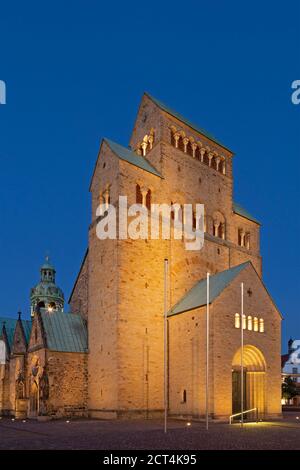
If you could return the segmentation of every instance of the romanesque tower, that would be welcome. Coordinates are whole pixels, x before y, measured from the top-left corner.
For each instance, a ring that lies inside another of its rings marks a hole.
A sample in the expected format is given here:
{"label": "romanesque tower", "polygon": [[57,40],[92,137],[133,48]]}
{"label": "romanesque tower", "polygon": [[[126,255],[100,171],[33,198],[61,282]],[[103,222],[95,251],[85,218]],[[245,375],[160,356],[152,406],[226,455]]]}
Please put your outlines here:
{"label": "romanesque tower", "polygon": [[[71,305],[75,311],[81,306],[88,320],[89,342],[89,407],[91,415],[97,417],[123,416],[137,414],[152,416],[161,413],[163,406],[163,270],[165,257],[169,260],[169,281],[168,304],[172,306],[200,279],[204,278],[207,272],[214,274],[249,260],[261,277],[261,261],[259,245],[259,222],[233,201],[232,151],[205,132],[147,94],[143,95],[128,148],[106,139],[102,141],[90,188],[92,196],[92,219],[89,231],[89,248],[71,296]],[[150,208],[151,203],[205,204],[205,243],[201,252],[187,251],[182,240],[99,240],[96,234],[97,217],[96,211],[100,201],[117,205],[120,194],[128,197],[128,205],[139,202]]]}

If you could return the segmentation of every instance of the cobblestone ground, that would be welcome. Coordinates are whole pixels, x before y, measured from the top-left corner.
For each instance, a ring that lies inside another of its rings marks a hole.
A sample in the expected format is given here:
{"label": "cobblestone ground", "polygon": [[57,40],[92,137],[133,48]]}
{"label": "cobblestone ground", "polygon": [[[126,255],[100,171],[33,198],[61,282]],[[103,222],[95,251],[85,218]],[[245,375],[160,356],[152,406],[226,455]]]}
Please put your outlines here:
{"label": "cobblestone ground", "polygon": [[207,432],[204,424],[193,422],[189,428],[184,421],[170,420],[168,432],[165,436],[163,429],[163,423],[159,421],[117,421],[81,420],[72,420],[68,423],[64,420],[59,421],[39,422],[31,420],[21,421],[14,421],[4,418],[0,419],[0,449],[100,449],[109,450],[144,449],[149,450],[156,449],[161,450],[174,449],[178,450],[225,449],[300,449],[300,421],[295,413],[288,413],[281,422],[245,424],[242,430],[239,424],[232,425],[211,423]]}

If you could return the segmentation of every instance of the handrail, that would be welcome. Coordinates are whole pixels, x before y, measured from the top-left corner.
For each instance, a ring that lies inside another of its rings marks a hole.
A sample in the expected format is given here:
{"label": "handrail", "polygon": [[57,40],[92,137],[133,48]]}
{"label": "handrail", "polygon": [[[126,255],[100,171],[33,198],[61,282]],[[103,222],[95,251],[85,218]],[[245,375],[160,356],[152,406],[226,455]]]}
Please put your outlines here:
{"label": "handrail", "polygon": [[254,411],[256,411],[256,423],[258,420],[258,409],[257,407],[252,409],[251,409],[243,411],[244,412],[237,413],[230,416],[229,420],[229,424],[232,424],[232,418],[237,417],[235,416],[240,416],[240,415],[248,413]]}

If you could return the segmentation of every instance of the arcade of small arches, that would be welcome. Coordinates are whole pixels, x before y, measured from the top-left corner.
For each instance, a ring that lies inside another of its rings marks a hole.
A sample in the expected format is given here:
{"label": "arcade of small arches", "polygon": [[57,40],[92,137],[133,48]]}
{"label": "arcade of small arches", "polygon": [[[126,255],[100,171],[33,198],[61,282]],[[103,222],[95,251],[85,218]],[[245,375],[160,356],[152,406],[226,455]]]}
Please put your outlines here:
{"label": "arcade of small arches", "polygon": [[238,231],[238,245],[245,248],[250,249],[250,233],[241,228],[239,228]]}
{"label": "arcade of small arches", "polygon": [[183,130],[178,130],[175,126],[171,126],[170,130],[171,132],[171,145],[201,162],[212,168],[218,172],[224,175],[226,174],[226,162],[225,157],[219,154],[208,146],[204,146],[202,142],[198,140],[191,136],[187,136]]}
{"label": "arcade of small arches", "polygon": [[146,134],[143,138],[142,142],[138,144],[136,151],[137,154],[139,155],[146,156],[147,152],[153,149],[154,139],[155,138],[154,134],[154,130],[155,129],[151,128],[149,134]]}
{"label": "arcade of small arches", "polygon": [[[253,318],[251,315],[245,316],[247,315],[243,315],[243,329],[245,330],[257,332],[264,333],[265,330],[264,325],[264,320],[263,318],[259,318],[255,316]],[[241,327],[241,315],[238,313],[236,313],[234,319],[234,327],[240,329]]]}

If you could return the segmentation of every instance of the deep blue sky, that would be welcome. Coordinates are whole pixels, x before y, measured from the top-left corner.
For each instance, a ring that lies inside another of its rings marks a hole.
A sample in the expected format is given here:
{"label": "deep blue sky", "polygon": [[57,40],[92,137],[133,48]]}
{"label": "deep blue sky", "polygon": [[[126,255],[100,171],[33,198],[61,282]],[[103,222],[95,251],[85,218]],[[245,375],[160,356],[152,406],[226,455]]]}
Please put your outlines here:
{"label": "deep blue sky", "polygon": [[284,346],[289,335],[300,338],[299,279],[299,203],[300,107],[291,103],[291,82],[300,78],[300,64],[299,1],[282,2],[266,1],[195,1],[107,2],[86,1],[16,2],[2,2],[0,18],[0,79],[7,83],[7,104],[0,107],[0,204],[1,218],[0,249],[1,315],[15,315],[18,309],[29,315],[29,290],[39,279],[39,268],[47,249],[57,269],[57,281],[68,297],[87,244],[87,229],[90,218],[89,183],[101,138],[105,136],[127,145],[140,99],[145,90],[206,129],[234,151],[235,198],[264,223],[261,232],[264,280],[284,316],[283,329]]}

